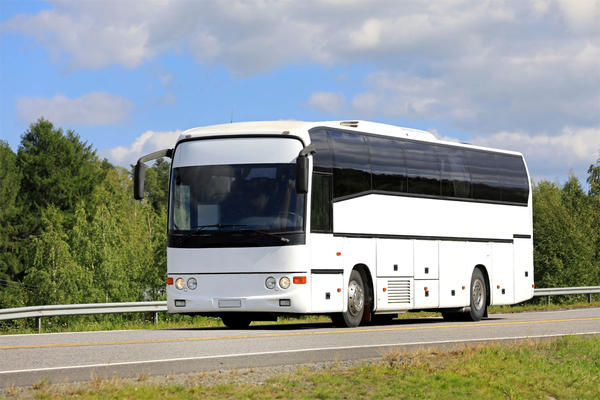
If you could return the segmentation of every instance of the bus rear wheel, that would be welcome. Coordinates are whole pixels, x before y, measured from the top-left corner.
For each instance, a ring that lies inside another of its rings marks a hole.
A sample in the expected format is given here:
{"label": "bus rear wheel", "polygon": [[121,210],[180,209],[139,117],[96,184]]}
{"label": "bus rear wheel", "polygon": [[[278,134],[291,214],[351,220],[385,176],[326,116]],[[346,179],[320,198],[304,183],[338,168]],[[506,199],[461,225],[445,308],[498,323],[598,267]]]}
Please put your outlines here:
{"label": "bus rear wheel", "polygon": [[248,316],[242,313],[230,313],[226,314],[222,314],[221,318],[225,326],[231,329],[243,329],[248,327],[252,321]]}
{"label": "bus rear wheel", "polygon": [[348,299],[347,300],[348,306],[345,312],[333,314],[331,317],[335,326],[340,327],[356,327],[361,323],[365,309],[365,293],[364,282],[361,274],[357,270],[353,270],[351,274],[347,290]]}
{"label": "bus rear wheel", "polygon": [[469,319],[473,321],[480,321],[485,314],[487,306],[487,291],[486,282],[482,272],[479,268],[475,268],[472,275],[470,290],[470,310],[468,314]]}
{"label": "bus rear wheel", "polygon": [[470,289],[470,302],[469,311],[465,312],[457,311],[442,311],[442,316],[445,321],[480,321],[486,313],[487,305],[487,287],[485,279],[482,272],[479,268],[475,268],[472,274]]}

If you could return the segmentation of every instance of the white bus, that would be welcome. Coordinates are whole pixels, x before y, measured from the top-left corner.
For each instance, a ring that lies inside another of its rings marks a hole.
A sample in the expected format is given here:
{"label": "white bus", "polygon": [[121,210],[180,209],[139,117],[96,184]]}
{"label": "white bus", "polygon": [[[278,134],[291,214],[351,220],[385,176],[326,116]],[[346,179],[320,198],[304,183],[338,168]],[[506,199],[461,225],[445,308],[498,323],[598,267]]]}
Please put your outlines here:
{"label": "white bus", "polygon": [[155,152],[139,159],[135,169],[134,196],[140,200],[144,195],[145,162],[162,156],[172,157],[169,196],[167,260],[167,300],[169,312],[218,316],[230,328],[244,328],[254,320],[271,320],[280,314],[329,314],[336,325],[350,327],[376,320],[386,320],[405,310],[439,310],[445,318],[479,320],[487,314],[487,305],[515,304],[533,297],[532,202],[528,171],[522,154],[438,140],[429,132],[364,121],[311,122],[277,121],[229,124],[189,129],[179,137],[174,148]]}

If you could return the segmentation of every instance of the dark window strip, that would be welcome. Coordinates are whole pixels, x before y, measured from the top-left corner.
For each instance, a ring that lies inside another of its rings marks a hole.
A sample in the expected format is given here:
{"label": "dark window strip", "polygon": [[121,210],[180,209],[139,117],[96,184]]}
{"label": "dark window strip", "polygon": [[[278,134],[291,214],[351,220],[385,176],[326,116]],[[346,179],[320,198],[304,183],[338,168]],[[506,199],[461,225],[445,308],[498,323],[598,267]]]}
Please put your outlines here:
{"label": "dark window strip", "polygon": [[343,274],[343,269],[311,269],[311,274]]}
{"label": "dark window strip", "polygon": [[167,275],[264,275],[285,274],[307,274],[307,271],[268,271],[264,272],[259,272],[200,272],[188,273],[168,272]]}
{"label": "dark window strip", "polygon": [[336,237],[359,238],[369,238],[392,239],[406,239],[429,240],[452,241],[481,242],[504,243],[514,243],[513,239],[487,238],[459,237],[430,236],[405,235],[383,234],[350,233],[334,233],[333,235]]}
{"label": "dark window strip", "polygon": [[526,239],[531,239],[532,237],[531,235],[527,234],[515,234],[514,233],[513,238]]}

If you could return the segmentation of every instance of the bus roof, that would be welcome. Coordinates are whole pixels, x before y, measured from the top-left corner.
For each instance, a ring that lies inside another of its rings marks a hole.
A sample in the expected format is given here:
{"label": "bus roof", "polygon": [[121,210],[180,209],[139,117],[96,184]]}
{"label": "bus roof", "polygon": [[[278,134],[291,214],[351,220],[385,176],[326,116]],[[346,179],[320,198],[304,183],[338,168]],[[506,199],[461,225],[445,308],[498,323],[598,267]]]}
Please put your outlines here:
{"label": "bus roof", "polygon": [[188,129],[179,136],[178,141],[208,136],[228,136],[252,134],[257,135],[290,134],[302,138],[307,144],[310,140],[307,132],[312,128],[322,127],[346,130],[407,139],[425,141],[484,150],[490,150],[523,156],[518,152],[488,148],[455,141],[439,140],[431,132],[386,124],[360,120],[325,121],[315,122],[292,120],[278,120],[274,121],[262,121],[240,122],[207,126]]}

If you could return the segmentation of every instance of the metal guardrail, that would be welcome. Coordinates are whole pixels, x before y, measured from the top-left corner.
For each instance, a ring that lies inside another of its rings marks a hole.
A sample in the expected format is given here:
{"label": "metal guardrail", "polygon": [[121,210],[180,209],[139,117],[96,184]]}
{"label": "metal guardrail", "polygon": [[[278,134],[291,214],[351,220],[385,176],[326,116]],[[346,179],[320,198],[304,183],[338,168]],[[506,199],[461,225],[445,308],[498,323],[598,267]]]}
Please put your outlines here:
{"label": "metal guardrail", "polygon": [[567,295],[588,294],[588,302],[592,303],[592,294],[596,293],[600,293],[600,286],[591,286],[589,287],[575,287],[553,288],[544,288],[534,289],[534,297],[546,296],[546,304],[549,305],[551,296],[562,295]]}
{"label": "metal guardrail", "polygon": [[41,318],[52,316],[85,315],[94,314],[122,313],[139,312],[154,312],[154,320],[156,325],[158,322],[158,312],[167,311],[167,305],[166,301],[153,301],[151,302],[141,302],[107,303],[78,304],[64,305],[46,305],[4,309],[0,309],[0,320],[7,320],[36,317],[37,332],[41,332]]}
{"label": "metal guardrail", "polygon": [[[158,312],[162,312],[167,311],[167,305],[166,301],[153,301],[151,302],[104,303],[60,305],[48,305],[24,307],[7,309],[0,309],[0,320],[8,320],[26,318],[36,318],[36,324],[39,332],[41,332],[41,317],[77,315],[102,314],[113,313],[146,312],[154,312],[154,320],[156,325],[158,322]],[[584,294],[588,294],[588,302],[592,302],[592,294],[600,293],[600,286],[592,287],[576,287],[554,288],[539,288],[534,290],[534,297],[538,297],[543,296],[547,297],[546,303],[549,304],[551,296]]]}

